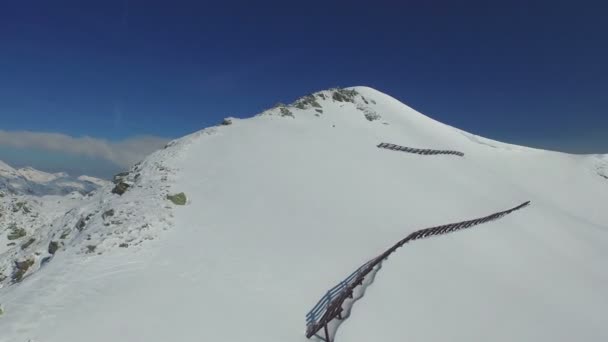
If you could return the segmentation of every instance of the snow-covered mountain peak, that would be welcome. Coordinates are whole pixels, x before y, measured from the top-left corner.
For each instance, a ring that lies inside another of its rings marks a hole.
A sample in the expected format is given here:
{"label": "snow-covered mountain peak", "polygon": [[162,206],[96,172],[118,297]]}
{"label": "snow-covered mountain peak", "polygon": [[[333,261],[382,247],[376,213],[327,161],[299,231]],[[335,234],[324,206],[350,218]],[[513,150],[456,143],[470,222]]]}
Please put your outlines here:
{"label": "snow-covered mountain peak", "polygon": [[294,111],[306,115],[312,114],[315,116],[320,117],[325,113],[330,115],[335,114],[334,108],[343,108],[344,110],[357,109],[353,114],[360,114],[369,121],[381,120],[382,116],[377,111],[378,109],[382,110],[386,107],[397,107],[401,110],[398,116],[420,119],[432,120],[409,107],[390,96],[372,88],[363,86],[345,88],[334,88],[316,92],[312,94],[304,96],[287,105],[280,103],[258,115],[265,116],[270,115],[295,118]]}
{"label": "snow-covered mountain peak", "polygon": [[350,104],[356,107],[367,119],[371,121],[381,118],[373,113],[373,108],[376,104],[376,100],[369,96],[386,96],[381,93],[370,88],[364,87],[352,87],[350,88],[335,88],[316,92],[312,94],[304,96],[287,105],[280,103],[258,115],[264,116],[275,116],[296,118],[294,112],[303,112],[304,115],[313,115],[319,117],[324,114],[327,109],[331,109],[337,105],[342,106]]}
{"label": "snow-covered mountain peak", "polygon": [[[407,245],[387,260],[364,298],[359,300],[333,340],[338,341],[402,341],[407,323],[407,339],[430,341],[466,341],[490,339],[504,341],[606,340],[607,275],[606,270],[608,181],[597,174],[604,157],[582,157],[510,145],[470,134],[427,117],[387,95],[365,86],[316,92],[248,119],[227,118],[222,124],[177,139],[113,179],[113,183],[87,196],[70,198],[63,204],[25,196],[4,201],[2,222],[11,227],[1,233],[0,283],[8,286],[0,291],[0,302],[4,310],[0,329],[9,341],[145,341],[194,340],[304,342],[305,315],[326,292],[364,263],[415,230],[487,215],[529,200],[533,205],[515,215],[483,224],[480,228]],[[49,216],[40,213],[63,211],[63,215]],[[44,216],[46,224],[29,224]]]}

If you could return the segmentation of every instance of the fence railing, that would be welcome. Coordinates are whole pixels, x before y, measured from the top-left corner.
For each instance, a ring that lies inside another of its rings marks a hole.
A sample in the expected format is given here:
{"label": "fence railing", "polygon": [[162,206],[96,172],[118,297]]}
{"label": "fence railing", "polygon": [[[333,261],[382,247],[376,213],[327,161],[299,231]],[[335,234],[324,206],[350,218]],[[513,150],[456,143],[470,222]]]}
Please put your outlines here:
{"label": "fence railing", "polygon": [[360,267],[345,279],[328,291],[318,302],[313,308],[306,316],[307,325],[315,322],[326,312],[328,305],[332,300],[332,299],[337,297],[339,293],[343,292],[358,276],[364,273],[366,267],[376,259],[372,259]]}
{"label": "fence railing", "polygon": [[361,285],[366,276],[379,264],[388,258],[394,251],[408,242],[432,236],[445,234],[459,230],[470,228],[474,226],[498,219],[517,210],[521,209],[529,205],[531,201],[527,201],[513,208],[476,219],[449,224],[418,230],[410,234],[406,237],[398,242],[379,256],[365,263],[345,279],[326,293],[306,316],[307,327],[306,334],[307,339],[313,336],[320,330],[324,328],[325,336],[325,341],[330,342],[328,327],[328,323],[337,317],[342,319],[341,314],[343,310],[342,305],[347,298],[352,298],[354,289],[359,285]]}
{"label": "fence railing", "polygon": [[455,155],[463,157],[464,153],[459,151],[447,150],[422,149],[401,146],[394,144],[385,143],[381,143],[376,147],[387,149],[423,155],[437,155],[441,154],[450,155]]}

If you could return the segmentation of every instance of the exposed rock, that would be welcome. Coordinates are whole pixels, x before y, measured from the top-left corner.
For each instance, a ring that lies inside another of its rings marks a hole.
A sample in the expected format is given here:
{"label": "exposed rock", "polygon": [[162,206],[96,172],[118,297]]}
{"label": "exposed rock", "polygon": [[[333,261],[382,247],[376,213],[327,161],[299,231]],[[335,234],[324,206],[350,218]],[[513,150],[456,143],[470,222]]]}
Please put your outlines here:
{"label": "exposed rock", "polygon": [[102,219],[104,219],[104,220],[108,217],[114,216],[115,213],[113,209],[112,209],[105,211],[102,215]]}
{"label": "exposed rock", "polygon": [[55,253],[59,248],[59,243],[56,241],[51,241],[48,246],[48,253],[51,254],[55,254]]}
{"label": "exposed rock", "polygon": [[343,102],[354,102],[354,99],[357,94],[358,96],[358,92],[355,90],[336,88],[337,89],[332,89],[332,98],[334,101]]}
{"label": "exposed rock", "polygon": [[121,195],[125,193],[128,189],[130,187],[129,184],[123,182],[119,182],[112,190],[111,192],[115,194]]}
{"label": "exposed rock", "polygon": [[367,112],[364,114],[366,119],[371,122],[372,121],[374,121],[380,119],[381,117],[380,115],[374,112]]}
{"label": "exposed rock", "polygon": [[35,238],[30,238],[28,241],[21,246],[21,249],[25,250],[26,249],[32,244],[36,241]]}
{"label": "exposed rock", "polygon": [[22,228],[16,228],[18,227],[14,224],[13,224],[8,228],[11,230],[9,234],[7,236],[8,240],[14,240],[18,239],[27,235],[26,231]]}
{"label": "exposed rock", "polygon": [[60,236],[60,239],[65,239],[70,235],[68,234],[72,231],[69,229],[65,229]]}
{"label": "exposed rock", "polygon": [[295,107],[299,109],[307,109],[312,107],[321,108],[323,107],[317,102],[316,97],[312,95],[308,95],[299,99],[292,104]]}
{"label": "exposed rock", "polygon": [[34,265],[35,262],[34,259],[27,259],[23,261],[15,261],[15,268],[11,278],[14,284],[21,281],[29,268]]}
{"label": "exposed rock", "polygon": [[12,211],[15,212],[23,211],[23,213],[30,213],[31,210],[27,207],[26,202],[18,202],[13,205]]}
{"label": "exposed rock", "polygon": [[82,231],[85,228],[86,224],[86,219],[81,217],[76,224],[76,228],[78,231]]}
{"label": "exposed rock", "polygon": [[222,122],[221,121],[221,125],[231,125],[233,123],[232,120],[233,119],[228,118],[224,118]]}
{"label": "exposed rock", "polygon": [[128,248],[129,246],[129,244],[127,243],[120,243],[119,246],[121,248]]}
{"label": "exposed rock", "polygon": [[123,179],[127,177],[129,174],[129,172],[122,172],[113,176],[113,180],[112,180],[114,184],[118,184],[123,181]]}
{"label": "exposed rock", "polygon": [[279,109],[282,117],[284,117],[288,116],[294,118],[294,116],[293,114],[288,108],[284,107],[280,107]]}
{"label": "exposed rock", "polygon": [[177,194],[171,195],[167,195],[167,197],[166,198],[176,205],[185,205],[187,201],[186,195],[182,192]]}

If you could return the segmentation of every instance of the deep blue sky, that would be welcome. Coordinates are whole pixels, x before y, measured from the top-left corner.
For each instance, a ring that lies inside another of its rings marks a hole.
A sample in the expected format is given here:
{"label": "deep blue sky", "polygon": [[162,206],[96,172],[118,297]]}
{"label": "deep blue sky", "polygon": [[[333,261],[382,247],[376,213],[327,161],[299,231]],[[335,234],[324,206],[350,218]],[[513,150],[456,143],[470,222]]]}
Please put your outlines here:
{"label": "deep blue sky", "polygon": [[599,2],[549,1],[530,4],[526,1],[470,2],[442,1],[366,1],[230,2],[224,5],[206,1],[99,0],[93,1],[0,0],[0,129],[8,131],[26,130],[118,140],[138,135],[177,137],[217,122],[225,116],[248,117],[278,102],[288,102],[307,93],[336,86],[368,85],[389,94],[433,118],[478,134],[501,140],[575,152],[608,152],[608,19],[608,6]]}

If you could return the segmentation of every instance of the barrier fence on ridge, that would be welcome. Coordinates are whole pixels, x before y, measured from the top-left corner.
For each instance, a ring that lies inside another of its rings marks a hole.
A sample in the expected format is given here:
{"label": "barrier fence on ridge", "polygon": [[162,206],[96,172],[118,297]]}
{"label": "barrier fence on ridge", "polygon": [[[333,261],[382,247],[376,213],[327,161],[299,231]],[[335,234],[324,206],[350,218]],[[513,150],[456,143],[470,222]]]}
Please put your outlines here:
{"label": "barrier fence on ridge", "polygon": [[459,230],[468,228],[501,218],[506,215],[530,205],[530,200],[513,208],[476,219],[443,225],[419,230],[413,232],[380,255],[364,264],[341,282],[326,293],[306,316],[306,322],[307,326],[306,337],[309,338],[316,335],[319,330],[324,329],[325,341],[330,342],[330,335],[328,329],[328,324],[336,318],[342,319],[343,304],[347,298],[353,298],[353,292],[356,287],[362,284],[366,276],[377,266],[387,259],[389,255],[409,241],[417,240],[432,236],[445,234]]}
{"label": "barrier fence on ridge", "polygon": [[441,154],[448,155],[454,155],[462,157],[464,156],[464,153],[462,152],[450,150],[442,150],[426,149],[422,149],[400,146],[400,145],[385,143],[380,143],[377,147],[396,151],[400,151],[417,154],[424,155],[437,155]]}

